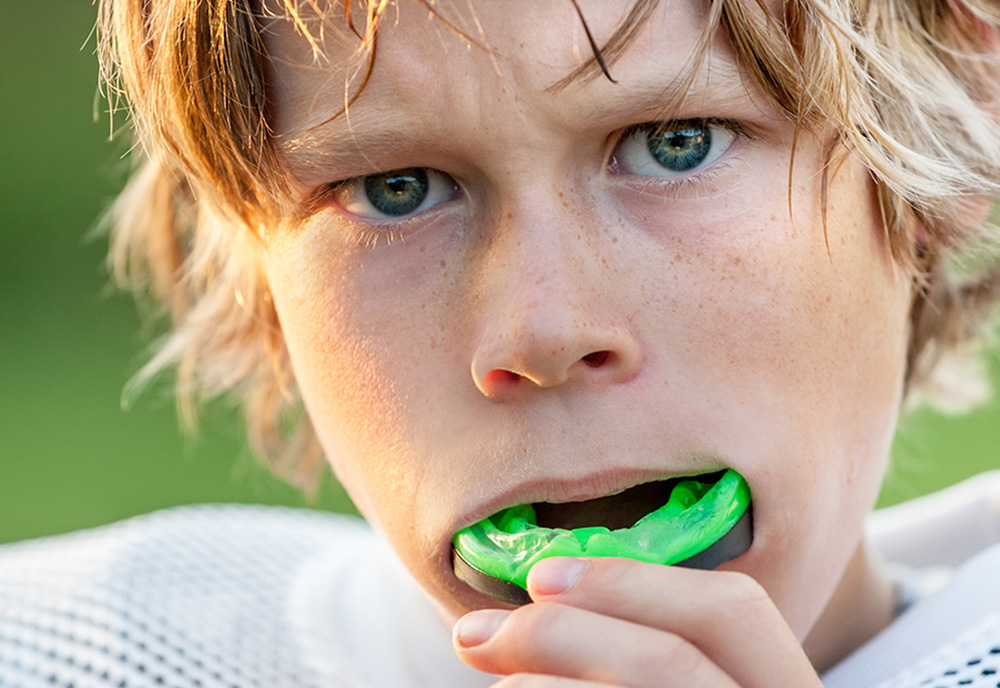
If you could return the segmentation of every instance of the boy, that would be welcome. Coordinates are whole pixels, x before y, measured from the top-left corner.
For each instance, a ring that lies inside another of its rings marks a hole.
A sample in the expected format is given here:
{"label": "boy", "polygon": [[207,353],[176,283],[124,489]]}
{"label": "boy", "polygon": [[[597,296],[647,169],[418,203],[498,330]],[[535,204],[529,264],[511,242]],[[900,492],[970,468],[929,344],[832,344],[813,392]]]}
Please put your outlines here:
{"label": "boy", "polygon": [[[938,357],[968,344],[995,283],[989,270],[962,287],[946,271],[946,258],[980,239],[1000,174],[996,49],[1000,10],[989,2],[670,2],[252,3],[154,0],[101,6],[106,78],[121,85],[132,107],[143,162],[113,212],[115,268],[172,309],[174,330],[140,379],[175,364],[185,400],[235,389],[245,400],[251,437],[261,453],[307,477],[325,456],[363,514],[428,596],[430,608],[364,528],[293,514],[190,513],[9,554],[10,567],[33,571],[49,552],[75,550],[82,579],[108,581],[87,589],[86,603],[114,616],[88,670],[0,668],[21,681],[137,685],[819,686],[819,674],[856,653],[826,677],[828,685],[927,685],[959,674],[932,650],[962,648],[962,685],[997,685],[998,599],[988,582],[1000,566],[995,552],[959,576],[980,595],[932,647],[921,646],[941,630],[899,623],[954,597],[931,598],[893,625],[923,640],[865,645],[901,613],[904,588],[862,538],[862,524],[877,495],[905,394],[931,381]],[[659,507],[646,485],[727,470],[743,475],[753,496],[753,545],[712,572],[613,559],[549,558],[533,567],[526,585],[534,603],[512,611],[457,580],[451,563],[454,533],[510,506],[539,505],[553,527],[633,520]],[[138,613],[148,638],[131,654],[113,649]],[[497,676],[468,673],[447,652],[441,620],[454,625],[454,651],[465,664]],[[149,651],[157,668],[129,659]]]}

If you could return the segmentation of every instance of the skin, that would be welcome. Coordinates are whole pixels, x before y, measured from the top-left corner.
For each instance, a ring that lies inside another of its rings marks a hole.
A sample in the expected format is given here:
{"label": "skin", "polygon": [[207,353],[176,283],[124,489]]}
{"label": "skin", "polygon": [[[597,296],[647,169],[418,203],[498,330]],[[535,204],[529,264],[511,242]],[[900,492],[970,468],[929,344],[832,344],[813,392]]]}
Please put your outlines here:
{"label": "skin", "polygon": [[[849,157],[830,180],[825,238],[820,205],[821,139],[801,135],[788,189],[793,124],[741,79],[726,44],[717,40],[689,96],[676,112],[664,113],[660,93],[683,70],[701,26],[701,2],[664,1],[612,69],[617,85],[601,78],[547,90],[591,55],[578,19],[568,3],[473,3],[488,51],[472,48],[412,2],[388,9],[372,80],[345,116],[326,122],[344,103],[344,67],[359,45],[333,12],[318,62],[304,39],[282,18],[268,26],[274,127],[287,152],[303,203],[315,201],[308,219],[292,219],[269,233],[263,261],[303,399],[334,469],[354,500],[450,620],[459,619],[455,650],[471,666],[507,676],[505,686],[592,685],[819,686],[816,674],[890,621],[892,590],[862,544],[862,522],[877,494],[897,418],[907,345],[911,281],[887,256],[869,175]],[[510,613],[454,579],[449,542],[456,531],[509,505],[595,498],[650,480],[705,472],[732,466],[748,479],[754,498],[755,541],[747,553],[712,573],[613,560],[548,560],[533,570],[528,587],[537,603]],[[735,120],[740,131],[729,148],[702,170],[668,182],[622,169],[622,130],[668,117]],[[441,171],[461,190],[402,221],[384,222],[348,212],[333,182],[417,165]],[[599,44],[608,39],[630,2],[581,3]],[[479,32],[465,6],[445,13],[473,36]]]}

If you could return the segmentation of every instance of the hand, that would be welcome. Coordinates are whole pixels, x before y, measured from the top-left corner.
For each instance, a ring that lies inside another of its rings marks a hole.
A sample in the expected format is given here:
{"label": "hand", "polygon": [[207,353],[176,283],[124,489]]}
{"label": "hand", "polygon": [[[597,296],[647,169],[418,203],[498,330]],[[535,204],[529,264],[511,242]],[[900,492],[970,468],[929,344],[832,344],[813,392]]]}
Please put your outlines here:
{"label": "hand", "polygon": [[493,688],[626,686],[630,688],[771,688],[778,687],[820,688],[822,684],[794,635],[763,588],[746,574],[724,571],[703,571],[607,558],[553,558],[537,563],[528,576],[528,590],[535,603],[513,610],[482,610],[465,615],[455,627],[455,648],[462,660],[476,669],[507,676]]}

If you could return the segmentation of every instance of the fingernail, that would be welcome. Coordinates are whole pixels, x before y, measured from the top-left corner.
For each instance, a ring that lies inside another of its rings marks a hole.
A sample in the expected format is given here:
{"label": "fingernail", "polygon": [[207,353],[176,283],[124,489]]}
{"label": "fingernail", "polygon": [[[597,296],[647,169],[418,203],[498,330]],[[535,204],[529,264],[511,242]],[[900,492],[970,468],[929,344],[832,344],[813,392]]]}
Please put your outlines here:
{"label": "fingernail", "polygon": [[568,557],[559,557],[541,561],[529,571],[528,580],[529,587],[533,593],[540,595],[556,595],[564,592],[575,584],[589,564],[587,560]]}
{"label": "fingernail", "polygon": [[495,634],[497,629],[510,612],[505,610],[483,610],[467,614],[458,621],[453,632],[455,641],[460,647],[469,648],[482,644]]}

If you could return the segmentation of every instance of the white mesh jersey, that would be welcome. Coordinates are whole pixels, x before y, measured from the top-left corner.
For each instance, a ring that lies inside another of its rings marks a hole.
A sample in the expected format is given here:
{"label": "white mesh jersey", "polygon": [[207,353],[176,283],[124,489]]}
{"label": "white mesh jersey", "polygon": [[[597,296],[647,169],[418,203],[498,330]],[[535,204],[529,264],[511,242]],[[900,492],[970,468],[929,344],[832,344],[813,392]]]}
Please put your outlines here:
{"label": "white mesh jersey", "polygon": [[920,574],[925,590],[920,600],[886,629],[823,677],[826,688],[1000,688],[1000,544],[1000,470],[980,475],[941,492],[875,513],[868,527],[870,540],[886,559]]}
{"label": "white mesh jersey", "polygon": [[[485,688],[497,679],[468,668],[452,653],[449,629],[385,544],[359,519],[282,507],[207,506],[173,508],[97,529],[0,547],[0,688],[255,688]],[[949,548],[945,563],[957,563],[976,550],[986,550],[961,567],[944,588],[922,599],[881,634],[823,677],[827,688],[1000,688],[1000,547],[988,545],[1000,538],[1000,480],[996,477],[907,514],[897,510],[873,525],[876,547],[911,567],[936,558],[926,545],[936,537]]]}
{"label": "white mesh jersey", "polygon": [[166,688],[385,688],[489,685],[496,680],[464,666],[451,651],[450,632],[392,554],[364,523],[352,517],[274,507],[204,505],[157,512],[101,528],[0,547],[0,688]]}

